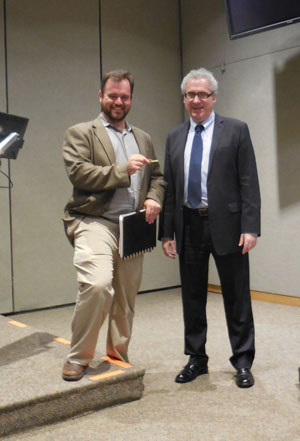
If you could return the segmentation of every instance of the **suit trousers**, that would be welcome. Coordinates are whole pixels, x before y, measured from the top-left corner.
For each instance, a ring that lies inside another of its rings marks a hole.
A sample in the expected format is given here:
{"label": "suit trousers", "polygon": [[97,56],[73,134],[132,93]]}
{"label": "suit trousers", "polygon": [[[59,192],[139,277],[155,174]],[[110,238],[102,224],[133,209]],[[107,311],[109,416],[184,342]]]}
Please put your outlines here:
{"label": "suit trousers", "polygon": [[72,323],[72,333],[71,348],[67,358],[68,362],[77,363],[86,367],[93,358],[100,329],[107,315],[109,316],[106,347],[108,356],[128,362],[128,347],[131,335],[136,295],[140,286],[142,275],[143,255],[126,260],[120,258],[118,251],[119,225],[101,217],[84,217],[75,230],[74,253],[74,265],[76,270],[79,287]]}
{"label": "suit trousers", "polygon": [[208,216],[200,216],[196,210],[184,209],[184,238],[183,249],[180,255],[180,271],[182,286],[182,294],[185,336],[185,354],[190,355],[190,361],[202,365],[207,365],[208,359],[205,348],[207,333],[207,322],[206,309],[208,280],[209,258],[212,253],[214,258],[220,279],[229,337],[233,354],[230,359],[233,366],[237,369],[241,367],[251,368],[255,356],[254,327],[249,282],[249,262],[248,253],[244,255],[240,252],[221,256],[216,253],[211,240]]}

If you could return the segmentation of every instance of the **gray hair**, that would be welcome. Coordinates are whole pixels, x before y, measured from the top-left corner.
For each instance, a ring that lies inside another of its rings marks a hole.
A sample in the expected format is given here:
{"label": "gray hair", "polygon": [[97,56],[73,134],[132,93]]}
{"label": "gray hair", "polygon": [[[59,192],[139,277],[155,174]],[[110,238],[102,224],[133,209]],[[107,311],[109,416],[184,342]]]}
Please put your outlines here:
{"label": "gray hair", "polygon": [[194,79],[206,79],[209,83],[211,92],[216,93],[217,93],[218,89],[218,83],[211,71],[206,70],[208,69],[202,68],[200,68],[196,70],[191,70],[183,79],[181,85],[181,91],[183,95],[186,93],[186,87],[189,80]]}

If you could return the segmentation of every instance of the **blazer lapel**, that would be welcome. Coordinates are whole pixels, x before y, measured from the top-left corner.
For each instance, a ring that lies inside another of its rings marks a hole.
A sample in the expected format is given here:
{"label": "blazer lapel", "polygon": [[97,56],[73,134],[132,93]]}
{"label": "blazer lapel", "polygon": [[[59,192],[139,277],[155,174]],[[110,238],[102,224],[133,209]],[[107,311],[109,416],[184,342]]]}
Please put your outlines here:
{"label": "blazer lapel", "polygon": [[[133,133],[139,148],[140,154],[148,158],[149,154],[147,150],[145,139],[142,133],[137,130],[134,129],[136,128],[131,126],[132,130]],[[144,181],[145,167],[142,167],[141,172],[141,179],[143,183]]]}
{"label": "blazer lapel", "polygon": [[215,115],[215,124],[213,134],[211,149],[209,161],[208,174],[210,173],[211,167],[212,165],[215,152],[220,142],[224,125],[224,120],[220,115],[216,114]]}
{"label": "blazer lapel", "polygon": [[141,133],[133,127],[131,126],[133,134],[136,139],[140,152],[140,154],[146,156],[147,158],[147,151],[145,143],[145,140],[142,134],[143,133]]}
{"label": "blazer lapel", "polygon": [[106,129],[102,123],[100,117],[98,117],[93,121],[93,126],[95,130],[95,134],[107,156],[110,163],[112,164],[116,162],[115,153],[113,147]]}
{"label": "blazer lapel", "polygon": [[184,194],[184,154],[187,137],[190,125],[190,121],[188,119],[184,124],[182,128],[176,137],[174,145],[172,147],[173,154],[176,161],[178,175],[177,176],[179,188],[179,194]]}

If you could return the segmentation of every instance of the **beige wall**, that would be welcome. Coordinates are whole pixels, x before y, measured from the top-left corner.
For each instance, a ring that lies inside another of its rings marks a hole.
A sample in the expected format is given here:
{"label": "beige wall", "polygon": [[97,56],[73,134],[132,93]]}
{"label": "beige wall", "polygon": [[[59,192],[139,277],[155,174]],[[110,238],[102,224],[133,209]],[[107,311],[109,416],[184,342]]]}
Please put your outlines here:
{"label": "beige wall", "polygon": [[[183,36],[184,74],[193,68],[203,66],[213,70],[219,82],[220,89],[216,109],[219,113],[246,121],[249,126],[255,150],[260,178],[262,201],[262,235],[256,248],[251,253],[251,271],[252,289],[262,291],[295,296],[300,296],[299,281],[300,239],[300,183],[299,166],[300,160],[299,101],[300,89],[299,83],[300,73],[300,27],[299,23],[232,41],[228,37],[223,0],[213,0],[208,3],[193,0],[188,2],[183,1]],[[218,284],[218,278],[213,264],[209,282]],[[221,64],[225,64],[225,73],[221,72]]]}
{"label": "beige wall", "polygon": [[[72,0],[45,2],[34,0],[19,1],[11,0],[7,3],[7,21],[9,76],[9,112],[30,118],[23,148],[16,161],[11,161],[12,177],[14,184],[12,195],[12,213],[14,256],[14,285],[16,310],[31,309],[73,302],[76,289],[75,275],[72,265],[72,249],[65,238],[61,220],[64,204],[72,191],[66,177],[62,159],[61,146],[65,129],[72,124],[81,120],[93,118],[98,109],[96,98],[99,86],[99,50],[98,1],[89,1],[89,8],[82,8],[81,0]],[[1,304],[1,312],[7,311]],[[1,290],[5,289],[1,282]]]}
{"label": "beige wall", "polygon": [[[12,193],[12,226],[15,311],[75,302],[76,288],[75,274],[72,264],[72,249],[65,238],[61,221],[63,207],[71,192],[71,187],[66,177],[61,156],[61,146],[65,129],[73,123],[93,119],[99,111],[98,98],[100,61],[98,0],[71,0],[44,2],[37,0],[8,0],[7,5],[7,19],[9,112],[30,118],[23,148],[16,161],[11,161]],[[204,2],[182,0],[183,72],[202,65],[214,71],[221,85],[216,108],[220,113],[247,121],[252,135],[259,171],[263,205],[262,236],[257,247],[251,254],[252,272],[252,288],[256,290],[298,296],[299,240],[299,134],[297,117],[299,113],[299,49],[300,23],[233,41],[229,41],[223,0]],[[136,78],[134,101],[128,121],[151,133],[159,159],[163,163],[165,138],[169,130],[181,122],[182,106],[179,92],[180,76],[180,55],[178,2],[151,0],[151,9],[147,0],[102,0],[101,5],[102,71],[120,67],[130,68]],[[1,245],[0,312],[12,312],[12,301],[9,208],[9,194],[7,189],[0,189],[0,223]],[[160,244],[153,253],[146,255],[142,290],[158,289],[179,284],[178,261],[172,262],[163,257]],[[3,43],[3,31],[0,38],[0,111],[6,111]],[[210,283],[218,283],[216,271],[212,264]],[[3,0],[0,0],[0,23],[3,30]],[[1,170],[8,172],[7,160],[2,160]],[[0,185],[6,185],[7,181],[1,174]],[[225,64],[225,72],[221,72],[220,65]]]}
{"label": "beige wall", "polygon": [[[173,0],[167,0],[163,2],[157,0],[151,1],[151,13],[149,13],[149,0],[132,0],[128,3],[121,0],[111,0],[107,2],[102,2],[102,35],[103,71],[124,67],[132,71],[136,78],[133,105],[128,121],[150,133],[158,157],[162,167],[164,158],[165,142],[168,131],[181,122],[181,100],[178,85],[180,81],[179,37],[178,28],[178,10]],[[157,248],[151,253],[145,255],[143,279],[141,290],[156,289],[180,284],[178,270],[178,263],[164,257],[159,241]]]}
{"label": "beige wall", "polygon": [[[9,210],[9,195],[8,190],[4,188],[0,188],[0,241],[1,245],[0,258],[0,304],[4,311],[12,311],[12,295],[11,272],[11,262],[10,239]],[[0,174],[0,187],[7,187],[8,181],[4,175]],[[7,174],[8,172],[6,159],[1,159],[2,163],[0,167],[0,170]]]}
{"label": "beige wall", "polygon": [[[25,144],[16,161],[11,161],[12,175],[14,186],[12,193],[12,215],[13,233],[15,310],[26,310],[74,302],[77,288],[72,262],[73,250],[65,238],[61,218],[64,206],[71,193],[71,186],[66,177],[61,154],[62,139],[66,128],[77,122],[94,119],[99,112],[98,92],[100,83],[99,0],[90,0],[84,3],[80,0],[55,0],[45,3],[38,0],[10,0],[7,4],[7,23],[9,74],[9,112],[28,117],[30,121],[25,138]],[[131,70],[137,79],[133,109],[129,121],[149,132],[152,136],[159,159],[163,160],[164,142],[168,129],[180,122],[180,96],[176,93],[180,75],[180,61],[178,57],[178,11],[170,0],[163,5],[157,0],[152,1],[152,14],[147,14],[148,2],[130,0],[130,8],[127,1],[102,1],[102,32],[103,70],[122,66]],[[8,191],[3,189],[0,200],[0,231],[2,236],[1,249],[0,312],[11,312],[11,301],[8,208]],[[180,284],[176,263],[166,261],[159,246],[154,252],[146,256],[142,291]],[[1,74],[1,105],[3,111],[5,88]],[[8,166],[4,160],[1,169]]]}
{"label": "beige wall", "polygon": [[[8,311],[12,309],[12,295],[11,272],[10,234],[9,219],[9,192],[7,188],[1,188],[2,187],[8,187],[8,179],[0,172],[0,254],[0,305],[2,305],[2,310]],[[0,112],[6,112],[5,85],[5,72],[4,39],[4,34],[2,31],[4,23],[3,18],[3,6],[0,0],[0,27],[1,31],[0,36]],[[0,170],[7,174],[8,172],[8,162],[5,158],[1,160]]]}

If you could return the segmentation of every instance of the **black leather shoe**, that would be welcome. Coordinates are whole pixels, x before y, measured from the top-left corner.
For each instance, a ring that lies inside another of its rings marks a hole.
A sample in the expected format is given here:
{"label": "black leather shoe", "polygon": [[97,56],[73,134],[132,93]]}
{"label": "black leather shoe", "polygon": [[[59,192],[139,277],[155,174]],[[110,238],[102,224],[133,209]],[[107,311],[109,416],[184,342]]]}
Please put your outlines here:
{"label": "black leather shoe", "polygon": [[241,388],[248,388],[253,386],[254,384],[254,378],[249,368],[241,368],[237,370],[236,381],[237,386]]}
{"label": "black leather shoe", "polygon": [[175,381],[175,382],[180,383],[186,383],[194,380],[197,376],[208,373],[208,369],[207,366],[203,366],[197,365],[190,363],[188,363],[180,373],[176,376]]}

